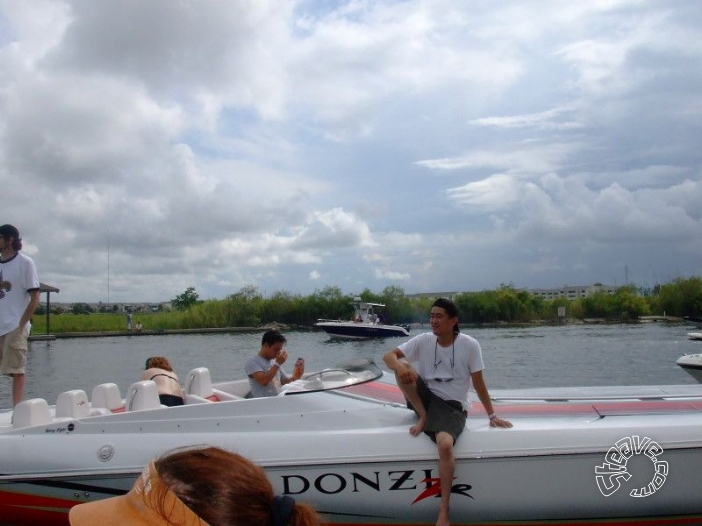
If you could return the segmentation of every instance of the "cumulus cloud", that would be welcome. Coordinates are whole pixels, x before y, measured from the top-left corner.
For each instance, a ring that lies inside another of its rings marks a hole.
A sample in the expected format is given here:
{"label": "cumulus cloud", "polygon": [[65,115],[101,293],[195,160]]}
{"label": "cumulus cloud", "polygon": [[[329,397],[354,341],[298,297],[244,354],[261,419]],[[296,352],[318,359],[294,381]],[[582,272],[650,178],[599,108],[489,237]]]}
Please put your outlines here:
{"label": "cumulus cloud", "polygon": [[370,233],[368,225],[354,214],[346,212],[340,208],[336,208],[327,211],[314,213],[308,220],[307,224],[300,229],[293,244],[298,248],[309,248],[358,247],[371,246],[375,244]]}
{"label": "cumulus cloud", "polygon": [[18,225],[44,281],[59,286],[64,301],[167,301],[191,285],[204,297],[222,297],[250,283],[264,290],[308,291],[329,284],[351,292],[399,283],[410,291],[486,289],[508,281],[529,287],[612,280],[616,268],[647,262],[633,278],[648,282],[699,271],[701,158],[698,145],[702,79],[698,32],[702,12],[694,0],[666,4],[651,0],[568,3],[557,1],[456,2],[343,2],[321,6],[318,2],[196,2],[42,0],[35,2],[0,1],[0,178],[4,196],[3,221]]}

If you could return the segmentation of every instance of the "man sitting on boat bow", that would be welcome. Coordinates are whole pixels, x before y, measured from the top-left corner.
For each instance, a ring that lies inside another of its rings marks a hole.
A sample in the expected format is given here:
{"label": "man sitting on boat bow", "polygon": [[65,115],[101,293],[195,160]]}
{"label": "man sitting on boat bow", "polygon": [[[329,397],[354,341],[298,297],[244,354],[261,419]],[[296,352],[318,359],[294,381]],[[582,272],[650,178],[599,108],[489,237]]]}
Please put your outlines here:
{"label": "man sitting on boat bow", "polygon": [[[418,335],[385,354],[384,360],[389,369],[394,371],[398,385],[407,399],[408,404],[418,415],[418,422],[409,429],[414,437],[424,432],[437,444],[439,455],[439,473],[441,493],[440,508],[436,526],[449,526],[449,502],[455,467],[454,443],[464,430],[469,406],[468,391],[472,383],[488,415],[490,427],[512,428],[511,422],[499,418],[494,412],[488,391],[482,373],[484,367],[480,346],[477,340],[460,332],[458,325],[458,309],[451,300],[440,298],[435,301],[431,309],[430,318],[432,332]],[[416,363],[417,371],[410,363]]]}

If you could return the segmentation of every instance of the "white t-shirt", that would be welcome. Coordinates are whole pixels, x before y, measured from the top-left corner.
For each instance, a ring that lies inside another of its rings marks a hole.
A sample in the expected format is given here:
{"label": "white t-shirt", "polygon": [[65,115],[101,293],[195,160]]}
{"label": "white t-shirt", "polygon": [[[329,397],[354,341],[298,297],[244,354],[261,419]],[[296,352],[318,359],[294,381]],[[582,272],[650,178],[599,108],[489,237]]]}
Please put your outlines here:
{"label": "white t-shirt", "polygon": [[280,391],[281,385],[281,379],[287,379],[288,375],[279,367],[279,371],[267,385],[262,385],[251,377],[254,372],[261,372],[265,373],[269,371],[272,366],[272,360],[268,360],[258,354],[248,360],[245,366],[245,371],[248,377],[251,388],[251,393],[253,398],[264,397],[277,396]]}
{"label": "white t-shirt", "polygon": [[20,320],[30,300],[29,291],[39,289],[40,285],[35,265],[32,259],[22,253],[18,253],[11,259],[0,263],[0,335],[6,334],[17,328]]}
{"label": "white t-shirt", "polygon": [[481,348],[479,342],[474,338],[463,333],[459,333],[452,344],[447,347],[439,346],[437,337],[432,333],[425,333],[416,336],[398,347],[422,378],[431,391],[445,400],[456,400],[463,404],[464,409],[468,409],[471,405],[467,395],[471,385],[470,374],[484,369]]}

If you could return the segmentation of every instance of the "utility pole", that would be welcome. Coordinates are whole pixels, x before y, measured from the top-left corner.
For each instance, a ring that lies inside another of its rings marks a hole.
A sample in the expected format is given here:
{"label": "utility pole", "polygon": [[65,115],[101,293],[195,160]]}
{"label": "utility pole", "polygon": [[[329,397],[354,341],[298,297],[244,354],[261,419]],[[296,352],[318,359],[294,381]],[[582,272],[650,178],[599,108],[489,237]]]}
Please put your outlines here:
{"label": "utility pole", "polygon": [[110,303],[110,237],[108,233],[107,252],[107,301],[108,309],[110,309],[111,308]]}

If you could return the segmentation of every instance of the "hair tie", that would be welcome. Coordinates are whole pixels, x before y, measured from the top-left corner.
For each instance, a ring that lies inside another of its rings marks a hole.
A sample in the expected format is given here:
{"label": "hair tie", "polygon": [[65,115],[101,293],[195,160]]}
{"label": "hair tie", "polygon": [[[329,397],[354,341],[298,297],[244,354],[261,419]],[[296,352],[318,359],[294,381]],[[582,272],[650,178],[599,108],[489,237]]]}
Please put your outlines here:
{"label": "hair tie", "polygon": [[286,526],[288,525],[291,513],[295,504],[295,500],[291,497],[286,495],[282,496],[275,495],[273,499],[271,514],[272,522],[272,526]]}

